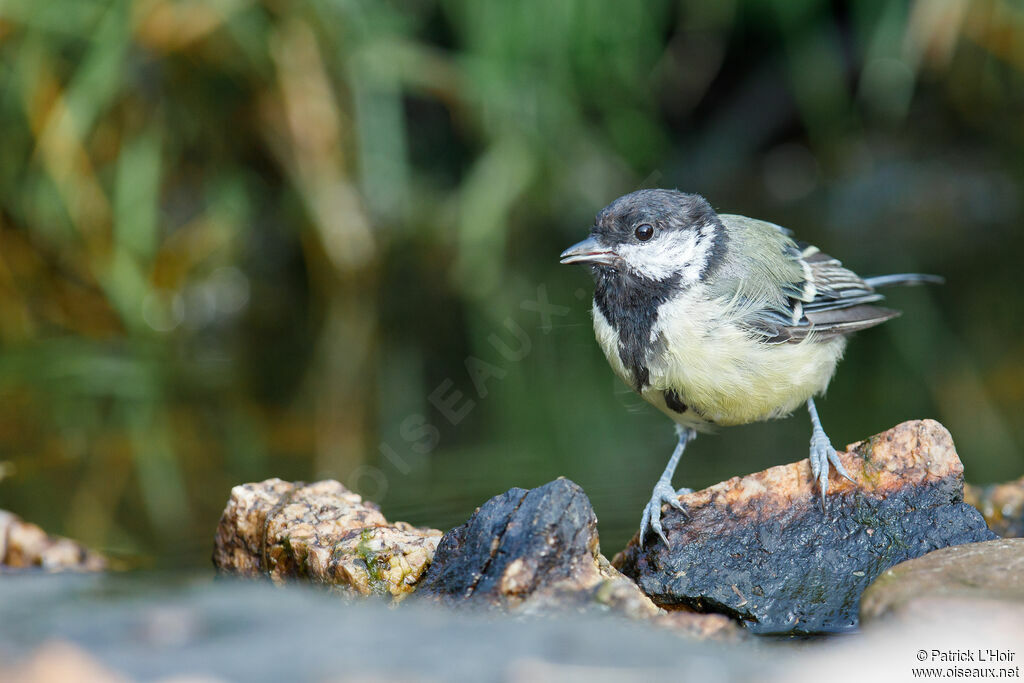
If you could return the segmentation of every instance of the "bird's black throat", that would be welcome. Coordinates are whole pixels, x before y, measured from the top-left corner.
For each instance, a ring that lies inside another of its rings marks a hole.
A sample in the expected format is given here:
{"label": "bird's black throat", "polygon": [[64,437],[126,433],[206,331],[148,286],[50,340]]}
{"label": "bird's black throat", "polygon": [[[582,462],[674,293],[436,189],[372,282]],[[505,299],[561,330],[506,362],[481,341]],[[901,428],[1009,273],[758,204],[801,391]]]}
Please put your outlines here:
{"label": "bird's black throat", "polygon": [[681,288],[679,274],[660,280],[649,279],[636,274],[605,266],[593,266],[595,282],[595,303],[599,311],[618,334],[619,342],[618,352],[621,362],[630,371],[634,388],[639,392],[649,384],[648,354],[652,347],[651,332],[657,320],[659,307]]}

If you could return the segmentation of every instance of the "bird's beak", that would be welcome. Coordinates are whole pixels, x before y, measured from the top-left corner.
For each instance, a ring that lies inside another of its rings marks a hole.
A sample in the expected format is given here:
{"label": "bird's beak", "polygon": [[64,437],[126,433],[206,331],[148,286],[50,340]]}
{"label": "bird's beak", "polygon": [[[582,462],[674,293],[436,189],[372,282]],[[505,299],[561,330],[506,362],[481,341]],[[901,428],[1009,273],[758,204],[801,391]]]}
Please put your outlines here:
{"label": "bird's beak", "polygon": [[613,251],[605,248],[592,236],[564,250],[560,257],[560,264],[589,264],[612,265],[619,256]]}

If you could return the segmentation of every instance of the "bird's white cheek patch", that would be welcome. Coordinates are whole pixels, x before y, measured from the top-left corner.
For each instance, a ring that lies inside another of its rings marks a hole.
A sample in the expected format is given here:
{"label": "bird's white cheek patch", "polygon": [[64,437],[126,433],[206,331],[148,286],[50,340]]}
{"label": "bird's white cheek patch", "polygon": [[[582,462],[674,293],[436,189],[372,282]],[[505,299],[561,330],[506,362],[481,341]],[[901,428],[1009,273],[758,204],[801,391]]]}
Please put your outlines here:
{"label": "bird's white cheek patch", "polygon": [[618,252],[634,271],[647,278],[661,281],[678,273],[686,284],[697,280],[707,257],[710,240],[706,239],[699,243],[697,232],[690,230],[682,230],[660,235],[648,243],[630,244],[618,248]]}

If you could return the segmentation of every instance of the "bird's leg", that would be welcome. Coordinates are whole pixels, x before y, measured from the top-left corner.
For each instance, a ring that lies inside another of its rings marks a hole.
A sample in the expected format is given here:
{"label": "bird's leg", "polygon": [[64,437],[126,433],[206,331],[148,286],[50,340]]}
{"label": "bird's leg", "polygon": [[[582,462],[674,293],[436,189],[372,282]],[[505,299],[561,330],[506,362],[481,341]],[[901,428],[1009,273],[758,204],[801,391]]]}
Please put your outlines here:
{"label": "bird's leg", "polygon": [[677,424],[676,429],[678,441],[673,453],[660,478],[654,487],[651,498],[643,512],[640,528],[639,543],[642,549],[646,534],[649,530],[653,529],[668,547],[669,543],[663,532],[661,521],[661,507],[664,502],[681,511],[683,507],[677,496],[691,492],[689,489],[681,489],[678,493],[672,486],[671,481],[676,468],[688,442],[696,438],[696,431],[691,428],[683,428]]}
{"label": "bird's leg", "polygon": [[854,481],[844,467],[836,451],[822,427],[813,398],[809,398],[807,404],[812,426],[812,435],[810,441],[810,464],[813,478],[818,481],[821,500],[822,510],[825,511],[825,497],[828,489],[829,463],[831,463],[839,474],[849,480]]}

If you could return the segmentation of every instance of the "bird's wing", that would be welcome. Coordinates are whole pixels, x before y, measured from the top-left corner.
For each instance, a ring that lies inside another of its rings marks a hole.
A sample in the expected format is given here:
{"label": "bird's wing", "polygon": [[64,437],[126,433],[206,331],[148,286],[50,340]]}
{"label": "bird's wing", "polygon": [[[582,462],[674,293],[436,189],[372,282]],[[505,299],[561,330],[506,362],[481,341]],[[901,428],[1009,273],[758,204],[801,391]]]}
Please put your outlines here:
{"label": "bird's wing", "polygon": [[732,298],[738,303],[742,323],[768,343],[800,342],[812,333],[817,340],[848,334],[876,325],[897,316],[899,312],[869,304],[884,299],[874,288],[836,259],[805,243],[794,241],[787,232],[773,224],[736,215],[720,215],[729,235],[729,256],[717,282],[719,295]]}

